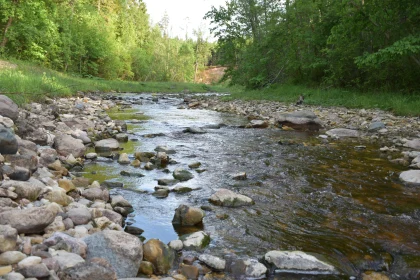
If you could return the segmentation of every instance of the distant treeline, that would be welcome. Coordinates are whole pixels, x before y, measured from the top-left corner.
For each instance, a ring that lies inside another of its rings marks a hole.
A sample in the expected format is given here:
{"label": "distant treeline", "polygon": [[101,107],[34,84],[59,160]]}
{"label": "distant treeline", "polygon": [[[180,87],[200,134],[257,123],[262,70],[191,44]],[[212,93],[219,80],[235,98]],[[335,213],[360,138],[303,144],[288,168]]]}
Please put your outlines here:
{"label": "distant treeline", "polygon": [[212,19],[214,34],[219,37],[218,46],[219,62],[230,67],[227,72],[232,83],[244,85],[250,88],[260,88],[276,83],[296,83],[324,87],[347,87],[365,90],[388,90],[406,92],[420,92],[420,0],[229,0],[226,7],[213,8],[205,17]]}
{"label": "distant treeline", "polygon": [[140,0],[0,0],[0,57],[37,62],[52,69],[76,74],[82,77],[98,77],[108,79],[117,79],[147,81],[193,81],[197,72],[206,65],[211,55],[212,45],[205,40],[201,30],[195,30],[195,40],[187,39],[169,38],[168,34],[169,24],[169,19],[165,16],[160,23],[154,26],[150,25],[145,4]]}

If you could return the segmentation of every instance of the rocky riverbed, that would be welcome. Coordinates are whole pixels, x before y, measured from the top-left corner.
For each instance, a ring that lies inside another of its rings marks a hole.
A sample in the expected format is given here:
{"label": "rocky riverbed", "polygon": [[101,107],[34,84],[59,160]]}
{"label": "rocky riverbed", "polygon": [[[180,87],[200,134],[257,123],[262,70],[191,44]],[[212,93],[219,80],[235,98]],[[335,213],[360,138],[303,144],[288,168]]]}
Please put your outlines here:
{"label": "rocky riverbed", "polygon": [[[140,178],[155,170],[171,172],[171,178],[162,178],[151,193],[156,198],[166,198],[170,192],[187,193],[194,190],[192,186],[179,183],[197,180],[194,176],[206,171],[199,161],[190,161],[188,167],[167,168],[177,164],[172,155],[178,151],[164,146],[137,152],[119,149],[135,136],[124,120],[112,120],[106,112],[117,106],[121,111],[143,102],[157,102],[165,97],[147,95],[144,99],[119,97],[112,95],[81,95],[77,98],[48,100],[43,104],[29,104],[20,109],[7,97],[0,95],[0,276],[6,279],[117,279],[154,276],[166,279],[238,279],[274,277],[273,272],[293,273],[290,279],[300,279],[306,274],[323,279],[346,279],[359,277],[365,279],[388,279],[392,256],[383,255],[379,264],[371,264],[358,274],[347,274],[320,256],[297,250],[277,250],[273,248],[258,256],[239,256],[227,252],[215,255],[206,249],[213,237],[209,231],[201,230],[207,210],[215,211],[218,220],[230,219],[228,215],[211,208],[247,209],[256,203],[254,198],[229,189],[219,188],[206,198],[215,206],[205,205],[201,207],[181,204],[170,214],[173,226],[183,232],[193,232],[165,243],[157,239],[149,238],[144,244],[141,237],[143,230],[130,222],[134,209],[134,194],[126,196],[118,180],[93,181],[80,176],[89,164],[107,160],[126,167],[119,175]],[[340,139],[360,139],[364,143],[379,143],[380,151],[390,160],[402,166],[401,180],[410,185],[420,183],[420,120],[416,118],[398,117],[382,111],[288,105],[270,102],[246,102],[242,101],[222,102],[218,98],[205,96],[177,96],[178,109],[207,109],[238,114],[247,117],[249,122],[236,126],[255,130],[265,128],[286,131],[316,131],[321,146]],[[221,124],[205,127],[189,126],[181,133],[195,135],[205,134],[207,130],[220,128]],[[141,112],[129,112],[130,123],[143,123],[146,119]],[[241,172],[231,175],[235,182],[247,181],[247,173]],[[404,271],[404,279],[420,276],[416,268]],[[419,217],[414,213],[411,227],[419,227]],[[165,134],[141,135],[152,140]],[[281,140],[283,145],[295,145],[287,140]],[[355,149],[366,149],[365,145],[356,145]]]}

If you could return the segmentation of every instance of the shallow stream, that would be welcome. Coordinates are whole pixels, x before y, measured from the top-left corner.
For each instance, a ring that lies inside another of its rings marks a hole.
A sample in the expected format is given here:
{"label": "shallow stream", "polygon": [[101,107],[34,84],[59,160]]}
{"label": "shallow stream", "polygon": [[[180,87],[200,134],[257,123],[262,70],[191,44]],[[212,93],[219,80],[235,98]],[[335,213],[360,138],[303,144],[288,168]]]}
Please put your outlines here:
{"label": "shallow stream", "polygon": [[[131,133],[129,142],[122,145],[131,157],[135,151],[153,151],[159,144],[174,149],[176,153],[169,156],[178,163],[167,167],[171,171],[178,167],[188,168],[188,164],[199,161],[204,173],[193,172],[195,178],[181,184],[198,189],[185,194],[170,193],[166,199],[159,199],[151,195],[159,179],[172,177],[171,173],[166,173],[161,169],[151,171],[139,170],[147,176],[139,178],[119,176],[122,170],[140,172],[135,167],[120,165],[115,161],[85,164],[85,176],[100,181],[112,179],[124,183],[125,189],[113,189],[112,192],[121,194],[132,203],[135,209],[134,216],[126,220],[146,231],[142,234],[146,239],[157,238],[166,243],[185,233],[175,230],[171,223],[176,208],[181,204],[196,206],[210,206],[208,199],[218,188],[227,188],[252,198],[256,203],[253,207],[232,208],[212,207],[213,211],[207,211],[203,223],[204,230],[210,233],[212,240],[207,252],[219,256],[233,253],[239,256],[261,257],[270,250],[298,250],[317,254],[338,268],[342,275],[328,277],[332,279],[348,279],[366,270],[389,271],[394,279],[418,279],[420,264],[420,187],[403,185],[398,179],[398,174],[404,169],[391,163],[380,154],[378,146],[358,140],[331,140],[327,143],[314,134],[276,129],[243,129],[248,120],[240,116],[204,110],[176,109],[184,100],[170,95],[154,103],[150,94],[137,95],[127,94],[121,96],[128,101],[142,101],[143,105],[133,105],[128,114],[112,114],[117,118],[126,118]],[[205,134],[182,133],[189,126],[207,127]],[[246,172],[249,178],[244,181],[233,181],[232,175],[239,172]],[[129,121],[138,112],[145,112],[141,121]],[[330,279],[325,276],[305,276],[305,279]],[[272,279],[293,279],[291,276],[284,278],[279,274]],[[297,274],[294,279],[304,279]],[[367,146],[363,150],[356,146]],[[218,124],[224,124],[216,130]]]}

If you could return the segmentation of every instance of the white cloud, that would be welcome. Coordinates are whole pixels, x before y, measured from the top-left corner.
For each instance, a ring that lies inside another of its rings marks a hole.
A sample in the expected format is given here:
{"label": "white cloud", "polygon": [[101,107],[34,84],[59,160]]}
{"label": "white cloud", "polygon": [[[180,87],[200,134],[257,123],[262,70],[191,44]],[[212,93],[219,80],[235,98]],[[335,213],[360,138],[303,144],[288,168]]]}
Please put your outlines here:
{"label": "white cloud", "polygon": [[208,30],[210,22],[203,19],[204,15],[209,11],[210,11],[212,6],[218,7],[225,4],[225,0],[142,0],[146,5],[148,13],[153,24],[158,23],[163,17],[166,11],[169,17],[170,35],[173,37],[177,36],[184,39],[187,31],[189,37],[193,37],[192,33],[193,29],[204,28],[208,37],[211,38],[210,32]]}

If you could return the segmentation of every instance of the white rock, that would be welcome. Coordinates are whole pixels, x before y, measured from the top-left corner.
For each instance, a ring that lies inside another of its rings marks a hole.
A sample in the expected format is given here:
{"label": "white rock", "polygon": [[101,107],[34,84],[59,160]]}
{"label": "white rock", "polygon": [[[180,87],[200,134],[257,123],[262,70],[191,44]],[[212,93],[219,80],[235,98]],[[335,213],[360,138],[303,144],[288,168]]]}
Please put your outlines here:
{"label": "white rock", "polygon": [[271,251],[266,253],[264,258],[266,262],[274,267],[274,268],[282,270],[305,271],[306,273],[323,271],[324,272],[329,272],[334,273],[335,269],[333,266],[325,262],[319,260],[313,256],[300,251]]}
{"label": "white rock", "polygon": [[38,264],[39,264],[43,261],[42,260],[40,257],[36,256],[31,256],[24,259],[18,263],[18,268],[20,269],[31,266]]}
{"label": "white rock", "polygon": [[407,183],[418,184],[420,184],[420,170],[408,170],[410,171],[405,171],[400,174],[399,178],[403,181]]}
{"label": "white rock", "polygon": [[183,242],[180,240],[173,240],[169,242],[168,246],[174,250],[177,251],[179,251],[183,249]]}
{"label": "white rock", "polygon": [[226,261],[220,258],[211,255],[205,254],[203,254],[199,256],[199,260],[204,263],[208,266],[216,270],[224,270],[226,266]]}

